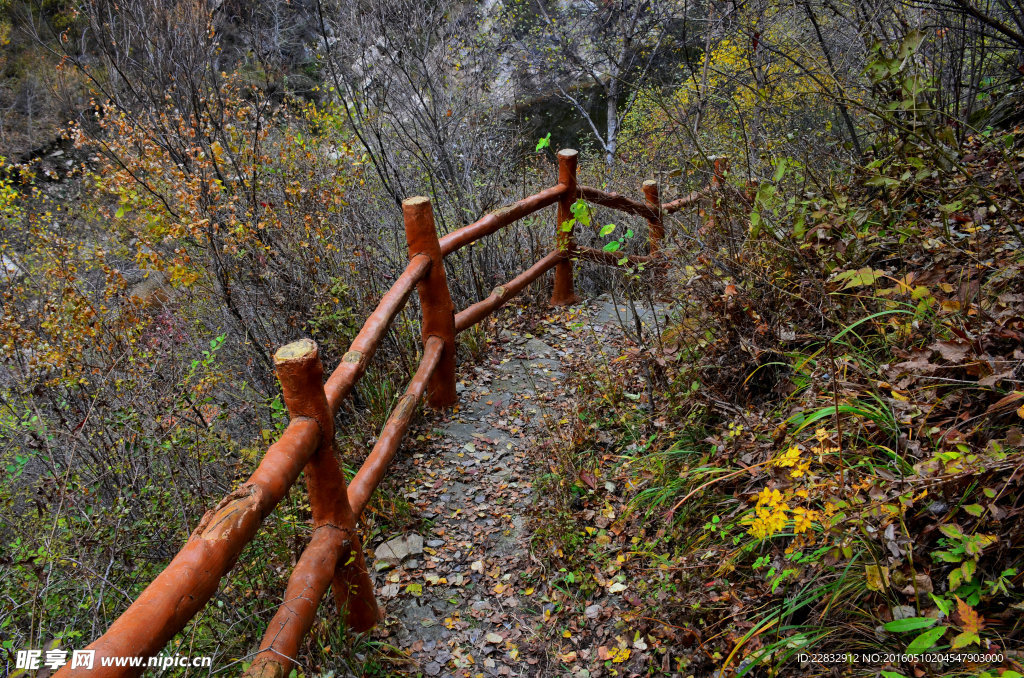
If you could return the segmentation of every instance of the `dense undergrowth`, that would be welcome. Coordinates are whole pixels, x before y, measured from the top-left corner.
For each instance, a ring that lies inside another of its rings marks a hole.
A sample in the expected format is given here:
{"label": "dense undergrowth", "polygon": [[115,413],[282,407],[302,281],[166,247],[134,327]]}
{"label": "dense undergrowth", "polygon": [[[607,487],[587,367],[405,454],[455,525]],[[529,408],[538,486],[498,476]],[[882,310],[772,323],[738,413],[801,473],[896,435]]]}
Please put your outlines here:
{"label": "dense undergrowth", "polygon": [[[949,170],[926,169],[915,157],[872,162],[848,183],[823,191],[782,160],[773,179],[782,205],[767,230],[751,228],[750,210],[761,211],[764,200],[732,201],[733,219],[699,235],[712,243],[666,287],[671,309],[666,328],[650,328],[647,338],[590,355],[599,378],[578,381],[577,425],[564,437],[551,487],[561,489],[558,512],[539,519],[537,547],[558,569],[549,597],[557,604],[551,630],[567,629],[566,638],[601,621],[583,647],[551,634],[556,657],[572,672],[595,664],[592,650],[600,644],[606,669],[687,675],[817,675],[838,668],[843,675],[1014,675],[1022,642],[1022,546],[1017,525],[1021,508],[1024,300],[1021,290],[1021,170],[1024,166],[1024,135],[1018,130],[969,136]],[[928,652],[1000,655],[1003,661],[905,661],[899,655]],[[882,660],[813,660],[815,654],[847,655]]]}

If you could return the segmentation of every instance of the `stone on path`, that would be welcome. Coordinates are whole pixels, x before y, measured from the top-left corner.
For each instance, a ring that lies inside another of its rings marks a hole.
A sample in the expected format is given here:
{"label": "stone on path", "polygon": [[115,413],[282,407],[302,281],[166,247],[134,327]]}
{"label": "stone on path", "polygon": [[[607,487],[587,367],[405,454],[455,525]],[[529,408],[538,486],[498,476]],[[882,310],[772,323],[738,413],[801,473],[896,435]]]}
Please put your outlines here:
{"label": "stone on path", "polygon": [[394,538],[380,545],[375,551],[375,560],[397,565],[410,556],[423,554],[424,538],[417,534],[410,534]]}

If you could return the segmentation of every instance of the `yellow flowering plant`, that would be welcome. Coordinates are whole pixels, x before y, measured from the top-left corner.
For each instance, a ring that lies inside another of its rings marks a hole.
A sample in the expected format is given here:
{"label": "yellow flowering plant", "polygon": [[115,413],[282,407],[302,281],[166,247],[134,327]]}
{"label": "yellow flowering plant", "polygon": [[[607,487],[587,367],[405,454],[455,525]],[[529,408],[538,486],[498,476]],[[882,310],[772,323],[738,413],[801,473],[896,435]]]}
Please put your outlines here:
{"label": "yellow flowering plant", "polygon": [[815,434],[816,445],[810,447],[810,454],[805,454],[798,444],[791,445],[770,461],[768,467],[782,471],[779,475],[782,482],[794,483],[781,489],[766,487],[756,495],[754,509],[742,521],[751,536],[760,541],[777,535],[789,526],[800,542],[796,547],[815,540],[811,536],[814,527],[835,512],[835,507],[826,501],[824,510],[819,510],[809,505],[813,499],[820,497],[821,484],[816,481],[811,472],[811,467],[816,455],[818,464],[824,464],[825,456],[838,449],[830,444],[829,433],[820,427]]}

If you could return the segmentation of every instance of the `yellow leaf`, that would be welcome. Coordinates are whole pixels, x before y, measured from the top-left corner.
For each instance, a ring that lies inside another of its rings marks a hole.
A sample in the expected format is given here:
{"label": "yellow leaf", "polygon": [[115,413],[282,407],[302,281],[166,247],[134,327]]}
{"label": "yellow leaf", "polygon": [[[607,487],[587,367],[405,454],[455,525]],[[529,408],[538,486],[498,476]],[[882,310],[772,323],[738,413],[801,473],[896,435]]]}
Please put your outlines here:
{"label": "yellow leaf", "polygon": [[874,591],[882,591],[885,587],[889,586],[889,568],[875,565],[865,566],[866,584],[868,589]]}

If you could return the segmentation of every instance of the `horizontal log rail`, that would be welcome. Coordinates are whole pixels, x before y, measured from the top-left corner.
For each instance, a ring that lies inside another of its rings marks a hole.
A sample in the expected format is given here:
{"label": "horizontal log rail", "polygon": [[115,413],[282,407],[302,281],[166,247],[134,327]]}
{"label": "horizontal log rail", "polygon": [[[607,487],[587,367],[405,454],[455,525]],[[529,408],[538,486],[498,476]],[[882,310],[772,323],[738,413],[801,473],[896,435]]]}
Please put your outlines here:
{"label": "horizontal log rail", "polygon": [[[103,657],[154,657],[207,603],[265,519],[304,472],[314,521],[312,536],[289,577],[283,602],[270,622],[246,675],[261,678],[286,677],[296,662],[303,638],[312,626],[321,600],[331,588],[343,622],[358,632],[372,628],[380,618],[357,527],[359,519],[385,475],[424,396],[432,408],[455,405],[455,336],[485,319],[553,268],[552,306],[574,304],[573,262],[581,259],[614,266],[624,257],[632,264],[655,262],[661,254],[665,217],[708,196],[706,189],[668,203],[660,203],[656,181],[643,182],[643,201],[577,184],[577,151],[558,152],[559,183],[438,238],[430,199],[423,197],[408,198],[402,204],[410,262],[372,312],[326,382],[317,344],[306,338],[282,347],[273,358],[291,420],[281,437],[270,446],[252,475],[203,517],[180,551],[109,628],[86,648],[95,652],[92,668],[63,666],[55,676],[102,678],[139,675],[143,667],[104,666]],[[417,289],[422,313],[422,353],[419,366],[361,466],[347,485],[338,461],[334,433],[334,418],[363,375],[387,331]],[[488,296],[455,314],[446,279],[444,257],[549,206],[557,204],[553,250],[510,281],[495,288]],[[625,255],[575,245],[572,229],[564,230],[576,198],[646,219],[649,227],[649,255]],[[712,190],[721,188],[725,164],[716,160]]]}
{"label": "horizontal log rail", "polygon": [[531,267],[509,282],[495,288],[487,298],[468,307],[454,316],[456,332],[461,332],[475,325],[498,309],[518,294],[531,283],[566,258],[567,254],[556,250],[543,257]]}
{"label": "horizontal log rail", "polygon": [[672,214],[679,211],[683,208],[696,204],[700,200],[705,197],[707,191],[693,191],[688,195],[670,202],[662,204],[662,212],[665,214]]}
{"label": "horizontal log rail", "polygon": [[657,260],[659,256],[653,255],[636,255],[624,254],[617,252],[610,252],[588,247],[575,247],[572,251],[573,257],[580,259],[611,266],[614,266],[624,259],[631,265],[644,264],[650,263]]}
{"label": "horizontal log rail", "polygon": [[611,193],[587,186],[579,186],[579,198],[619,211],[645,218],[650,221],[660,219],[658,208],[646,203],[641,203],[628,197],[615,193]]}
{"label": "horizontal log rail", "polygon": [[565,186],[560,184],[490,213],[475,222],[443,236],[440,240],[442,254],[447,255],[468,245],[558,201],[565,190]]}

